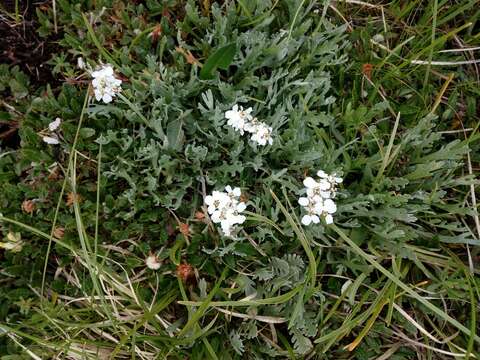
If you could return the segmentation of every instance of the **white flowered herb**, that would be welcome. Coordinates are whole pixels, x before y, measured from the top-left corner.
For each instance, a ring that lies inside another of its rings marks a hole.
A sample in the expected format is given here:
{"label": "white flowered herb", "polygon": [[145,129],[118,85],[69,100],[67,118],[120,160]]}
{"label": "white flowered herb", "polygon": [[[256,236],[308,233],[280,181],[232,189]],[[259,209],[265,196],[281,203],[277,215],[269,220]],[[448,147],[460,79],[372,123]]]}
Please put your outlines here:
{"label": "white flowered herb", "polygon": [[234,130],[240,132],[241,136],[246,132],[251,133],[251,140],[257,144],[263,146],[273,144],[272,132],[272,128],[265,123],[260,121],[251,115],[253,109],[250,107],[244,110],[242,106],[234,105],[232,109],[225,112],[225,118],[228,120],[227,125],[231,126]]}
{"label": "white flowered herb", "polygon": [[328,174],[321,170],[317,172],[318,181],[310,177],[305,178],[303,182],[305,189],[306,197],[300,197],[298,203],[303,207],[307,214],[302,217],[301,222],[305,225],[316,224],[320,222],[320,218],[323,218],[326,224],[330,224],[333,223],[333,214],[337,211],[337,207],[333,199],[335,198],[337,184],[342,183],[343,179],[333,174]]}
{"label": "white flowered herb", "polygon": [[245,130],[245,126],[249,123],[252,118],[251,113],[253,109],[251,107],[244,110],[242,106],[234,105],[232,109],[225,112],[225,117],[228,121],[227,120],[227,124],[232,127],[235,131],[239,131],[243,135]]}
{"label": "white flowered herb", "polygon": [[246,204],[240,200],[241,192],[240,188],[237,187],[233,188],[229,185],[225,187],[225,192],[217,191],[213,191],[211,195],[206,196],[204,201],[207,206],[207,210],[210,215],[212,221],[220,225],[222,231],[225,236],[232,236],[238,229],[238,225],[243,224],[247,220],[245,216],[241,214],[246,208]]}
{"label": "white flowered herb", "polygon": [[260,123],[252,129],[251,134],[252,132],[251,140],[255,142],[259,145],[264,146],[268,143],[270,145],[274,144],[273,143],[273,139],[271,135],[272,133],[272,127],[270,127],[264,123]]}
{"label": "white flowered herb", "polygon": [[97,70],[92,72],[91,75],[93,77],[92,84],[94,91],[95,97],[97,101],[101,100],[106,103],[110,103],[115,95],[121,91],[121,85],[122,81],[114,76],[114,72],[112,66],[107,64],[103,66]]}

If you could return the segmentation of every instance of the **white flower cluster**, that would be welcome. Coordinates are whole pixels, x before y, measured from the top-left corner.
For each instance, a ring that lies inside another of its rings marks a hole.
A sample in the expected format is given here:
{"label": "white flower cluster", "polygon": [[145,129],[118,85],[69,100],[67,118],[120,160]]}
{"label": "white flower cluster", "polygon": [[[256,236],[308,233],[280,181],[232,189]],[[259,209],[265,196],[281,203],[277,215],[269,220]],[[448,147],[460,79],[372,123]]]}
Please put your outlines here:
{"label": "white flower cluster", "polygon": [[102,101],[106,103],[110,103],[113,99],[116,94],[121,91],[121,85],[122,81],[114,76],[114,72],[112,66],[107,64],[102,66],[101,68],[97,70],[92,72],[91,75],[93,77],[92,84],[94,91],[95,96],[97,101],[104,100]]}
{"label": "white flower cluster", "polygon": [[239,187],[233,188],[229,185],[225,187],[225,192],[217,191],[213,191],[212,195],[205,196],[205,203],[208,207],[207,209],[214,223],[220,223],[222,231],[226,236],[232,236],[232,232],[234,231],[237,224],[242,224],[246,220],[245,216],[240,214],[246,209],[246,204],[240,201],[241,191]]}
{"label": "white flower cluster", "polygon": [[307,196],[299,198],[298,202],[308,213],[301,218],[302,224],[307,225],[312,223],[316,224],[320,222],[320,217],[323,217],[326,223],[329,224],[333,223],[333,218],[332,214],[336,213],[337,207],[333,200],[336,195],[336,185],[342,183],[343,179],[334,174],[330,175],[321,170],[316,174],[320,179],[317,181],[311,177],[305,178],[303,182],[304,183]]}
{"label": "white flower cluster", "polygon": [[251,133],[251,140],[259,145],[264,146],[268,143],[269,145],[273,145],[272,128],[263,122],[261,122],[256,118],[251,115],[253,109],[250,107],[244,110],[242,106],[234,105],[232,109],[225,112],[225,117],[228,121],[227,124],[232,127],[235,131],[239,131],[242,136],[246,132]]}

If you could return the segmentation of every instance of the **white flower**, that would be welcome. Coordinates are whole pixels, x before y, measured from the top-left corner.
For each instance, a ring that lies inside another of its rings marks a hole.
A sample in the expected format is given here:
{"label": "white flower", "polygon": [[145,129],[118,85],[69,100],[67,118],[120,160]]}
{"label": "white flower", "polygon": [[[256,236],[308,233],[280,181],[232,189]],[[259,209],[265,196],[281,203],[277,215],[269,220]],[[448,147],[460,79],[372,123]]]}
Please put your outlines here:
{"label": "white flower", "polygon": [[309,198],[305,197],[300,197],[298,201],[298,202],[300,205],[305,207],[309,205]]}
{"label": "white flower", "polygon": [[332,184],[339,184],[343,182],[343,180],[341,177],[337,177],[335,173],[334,173],[330,175],[326,173],[322,170],[320,170],[317,172],[317,176],[321,178],[326,180]]}
{"label": "white flower", "polygon": [[239,202],[236,206],[236,211],[240,213],[246,210],[246,204],[243,202]]}
{"label": "white flower", "polygon": [[[241,211],[236,210],[238,209],[238,207],[235,209],[231,209],[227,210],[226,217],[228,220],[232,225],[237,224],[242,224],[245,222],[246,218],[244,215],[240,215],[240,213]],[[242,208],[245,209],[246,207]]]}
{"label": "white flower", "polygon": [[254,133],[255,132],[257,128],[261,123],[256,117],[252,117],[249,122],[246,123],[244,129],[246,131],[250,133]]}
{"label": "white flower", "polygon": [[239,187],[237,187],[233,188],[229,185],[225,187],[226,192],[228,193],[230,197],[240,197],[241,193],[241,191]]}
{"label": "white flower", "polygon": [[222,231],[225,236],[231,236],[236,229],[236,226],[245,222],[246,218],[245,216],[241,214],[246,208],[246,203],[239,201],[241,195],[241,191],[239,187],[232,188],[229,184],[225,188],[225,192],[213,191],[212,194],[205,197],[205,203],[208,207],[208,211],[211,217],[212,222],[220,225]]}
{"label": "white flower", "polygon": [[110,103],[113,99],[116,94],[122,90],[120,86],[122,82],[120,79],[115,78],[113,69],[111,65],[104,65],[99,69],[90,73],[93,78],[92,83],[94,90],[95,97],[97,101],[104,100],[102,101],[106,103]]}
{"label": "white flower", "polygon": [[272,127],[269,126],[264,123],[261,123],[256,126],[252,132],[251,140],[262,146],[265,146],[268,142],[269,146],[273,144],[273,139],[271,135],[272,133]]}
{"label": "white flower", "polygon": [[230,126],[236,131],[239,131],[243,136],[245,129],[245,125],[253,118],[250,114],[253,110],[251,107],[244,110],[242,106],[234,105],[232,109],[225,112],[225,118],[228,120],[227,123]]}
{"label": "white flower", "polygon": [[42,139],[45,143],[53,145],[55,145],[59,144],[59,142],[58,138],[54,135],[52,136],[43,136]]}
{"label": "white flower", "polygon": [[251,140],[259,145],[264,146],[268,144],[273,145],[272,128],[251,115],[252,109],[251,107],[244,110],[242,106],[234,105],[232,109],[225,112],[225,117],[228,119],[227,124],[232,127],[235,131],[239,131],[242,135],[246,132],[252,133]]}
{"label": "white flower", "polygon": [[210,214],[211,220],[215,223],[220,223],[224,217],[223,212],[219,210],[215,210]]}
{"label": "white flower", "polygon": [[209,195],[205,197],[205,204],[208,205],[208,209],[209,214],[212,214],[219,209],[220,209],[224,208],[226,204],[230,201],[230,197],[226,194],[222,192],[218,191],[213,191],[212,195]]}
{"label": "white flower", "polygon": [[145,263],[148,268],[153,270],[157,270],[160,268],[161,264],[159,260],[156,255],[152,254],[151,254],[146,258]]}
{"label": "white flower", "polygon": [[308,189],[314,189],[318,187],[320,187],[320,183],[316,181],[311,177],[306,177],[303,181],[304,186]]}
{"label": "white flower", "polygon": [[310,197],[319,196],[323,198],[327,198],[331,196],[328,190],[330,189],[331,185],[327,181],[321,180],[318,182],[313,179],[314,178],[308,177],[303,181],[303,182],[306,188],[307,195]]}
{"label": "white flower", "polygon": [[339,184],[343,182],[342,178],[335,175],[337,174],[334,173],[329,175],[322,170],[317,171],[317,175],[321,178],[320,182],[324,183],[326,188],[323,190],[327,192],[324,197],[329,197],[334,198],[336,195],[336,190],[337,184]]}
{"label": "white flower", "polygon": [[337,207],[333,200],[331,199],[325,199],[323,203],[323,209],[325,213],[331,214],[335,213],[337,209]]}
{"label": "white flower", "polygon": [[319,223],[320,220],[318,216],[314,214],[310,215],[304,215],[301,220],[302,224],[306,225],[307,226],[311,224],[312,223],[316,224]]}
{"label": "white flower", "polygon": [[330,214],[326,214],[324,218],[327,225],[332,224],[333,222],[333,216]]}
{"label": "white flower", "polygon": [[60,125],[61,123],[61,119],[57,117],[53,122],[49,123],[48,127],[51,132],[55,131]]}
{"label": "white flower", "polygon": [[310,177],[306,177],[303,182],[307,196],[299,198],[298,203],[304,208],[307,213],[301,220],[302,224],[306,225],[319,223],[320,217],[323,217],[326,224],[333,224],[333,214],[337,211],[337,207],[333,199],[335,197],[336,185],[342,182],[342,178],[338,177],[334,174],[330,175],[321,170],[316,173],[320,179],[318,181]]}

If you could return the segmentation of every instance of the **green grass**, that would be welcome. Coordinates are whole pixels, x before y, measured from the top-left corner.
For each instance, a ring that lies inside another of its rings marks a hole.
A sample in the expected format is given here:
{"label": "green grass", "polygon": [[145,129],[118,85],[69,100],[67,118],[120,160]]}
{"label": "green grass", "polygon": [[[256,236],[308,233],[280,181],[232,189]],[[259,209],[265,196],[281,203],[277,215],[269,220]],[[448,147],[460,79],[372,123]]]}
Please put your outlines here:
{"label": "green grass", "polygon": [[[373,2],[263,1],[245,0],[233,3],[168,1],[163,4],[120,1],[79,2],[78,6],[58,0],[54,8],[39,10],[39,31],[44,34],[59,33],[58,48],[49,64],[62,85],[35,84],[13,65],[0,65],[0,121],[21,121],[19,146],[0,142],[0,232],[21,232],[23,248],[20,252],[0,251],[0,358],[123,359],[346,359],[479,358],[480,339],[478,321],[480,293],[479,273],[480,225],[475,193],[479,163],[479,50],[461,50],[480,46],[476,2],[446,0]],[[336,200],[339,208],[334,225],[303,226],[297,201],[304,177],[320,169],[343,172],[344,180]],[[240,186],[248,204],[247,219],[237,241],[223,237],[205,213],[203,196],[226,185]],[[224,126],[223,114],[234,102],[254,107],[254,113],[274,127],[275,143],[270,147],[256,148]],[[78,55],[93,64],[109,62],[123,81],[122,91],[109,106],[94,100],[87,73],[75,67]],[[38,133],[57,116],[62,117],[62,143],[57,147],[44,145]],[[161,267],[155,272],[144,266],[149,253],[157,254]],[[21,210],[23,200],[34,199],[36,210],[30,214]],[[176,272],[183,263],[193,269],[186,280]],[[66,204],[67,193],[82,200]],[[199,71],[210,60],[207,77]],[[228,47],[228,59],[216,59]],[[63,237],[57,235],[58,226],[66,229]],[[159,38],[151,33],[161,25]]]}

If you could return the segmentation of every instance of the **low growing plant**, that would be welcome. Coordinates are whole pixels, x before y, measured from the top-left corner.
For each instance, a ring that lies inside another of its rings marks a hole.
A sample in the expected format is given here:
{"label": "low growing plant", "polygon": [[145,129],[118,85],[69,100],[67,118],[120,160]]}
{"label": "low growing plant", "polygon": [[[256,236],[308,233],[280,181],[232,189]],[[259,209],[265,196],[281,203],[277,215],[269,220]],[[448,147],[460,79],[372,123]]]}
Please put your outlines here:
{"label": "low growing plant", "polygon": [[464,201],[469,188],[478,183],[473,174],[464,171],[472,147],[478,146],[477,126],[460,140],[444,129],[438,106],[405,111],[405,101],[415,107],[422,96],[392,93],[391,99],[364,73],[370,85],[358,90],[358,39],[329,15],[331,6],[313,1],[165,2],[79,1],[58,0],[55,8],[37,9],[41,32],[45,37],[55,31],[54,17],[62,32],[59,53],[52,58],[53,72],[65,80],[61,86],[28,91],[28,78],[15,67],[0,67],[0,88],[12,104],[1,118],[21,118],[19,148],[0,154],[0,228],[4,237],[0,272],[5,291],[0,296],[0,353],[10,356],[25,354],[38,358],[189,358],[193,359],[266,358],[369,358],[382,355],[382,346],[394,348],[399,358],[412,358],[420,336],[442,351],[469,357],[480,342],[476,329],[477,270],[459,250],[480,245],[469,222],[478,212]]}

